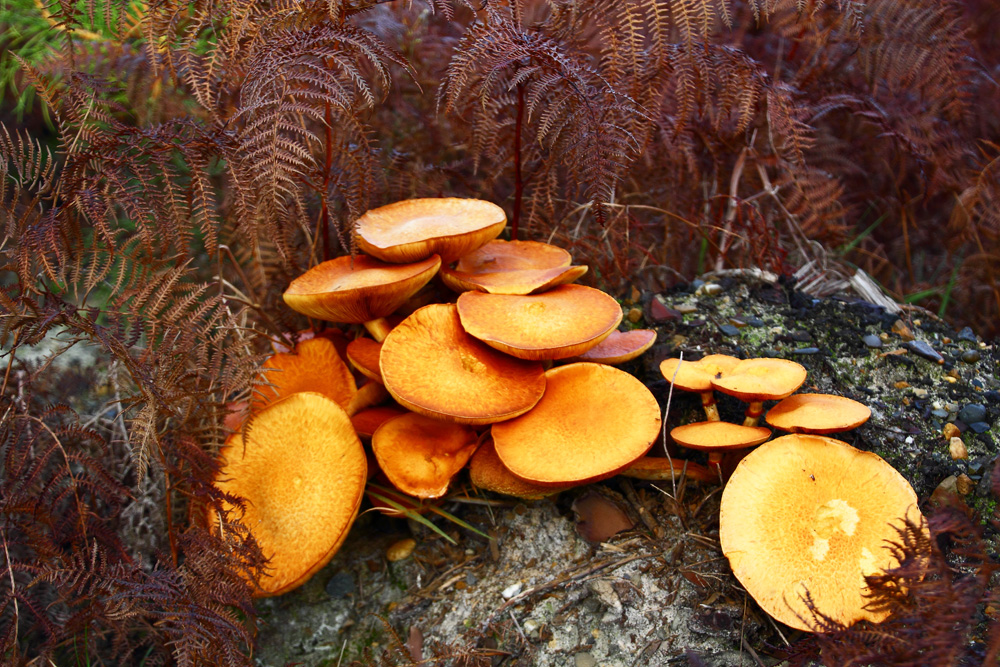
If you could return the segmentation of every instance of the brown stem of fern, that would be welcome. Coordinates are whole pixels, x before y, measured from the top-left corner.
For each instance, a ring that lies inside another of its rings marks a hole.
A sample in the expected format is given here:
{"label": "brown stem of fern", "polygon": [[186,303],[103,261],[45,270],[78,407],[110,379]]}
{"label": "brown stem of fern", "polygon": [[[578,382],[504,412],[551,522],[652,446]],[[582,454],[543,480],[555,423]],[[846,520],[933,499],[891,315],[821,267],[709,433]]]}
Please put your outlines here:
{"label": "brown stem of fern", "polygon": [[511,240],[517,240],[523,194],[523,187],[521,151],[524,109],[524,87],[520,83],[517,87],[517,112],[515,124],[514,151],[514,173],[515,181],[514,204],[511,229]]}
{"label": "brown stem of fern", "polygon": [[322,261],[326,261],[332,258],[330,235],[330,219],[328,203],[328,194],[331,177],[333,158],[332,114],[331,105],[327,102],[325,108],[325,164],[323,189],[321,195],[321,219],[322,231],[318,230],[322,237],[323,248]]}

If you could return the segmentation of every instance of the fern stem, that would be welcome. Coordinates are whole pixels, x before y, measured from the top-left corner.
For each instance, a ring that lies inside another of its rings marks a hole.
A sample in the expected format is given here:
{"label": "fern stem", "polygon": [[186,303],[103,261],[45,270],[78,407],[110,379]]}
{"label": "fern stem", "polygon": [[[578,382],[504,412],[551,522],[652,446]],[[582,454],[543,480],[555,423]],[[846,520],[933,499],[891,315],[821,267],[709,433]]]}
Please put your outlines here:
{"label": "fern stem", "polygon": [[511,229],[511,240],[517,240],[518,231],[523,195],[523,186],[521,152],[524,108],[524,86],[519,84],[517,88],[517,112],[515,124],[514,149],[514,175],[515,181],[514,204]]}

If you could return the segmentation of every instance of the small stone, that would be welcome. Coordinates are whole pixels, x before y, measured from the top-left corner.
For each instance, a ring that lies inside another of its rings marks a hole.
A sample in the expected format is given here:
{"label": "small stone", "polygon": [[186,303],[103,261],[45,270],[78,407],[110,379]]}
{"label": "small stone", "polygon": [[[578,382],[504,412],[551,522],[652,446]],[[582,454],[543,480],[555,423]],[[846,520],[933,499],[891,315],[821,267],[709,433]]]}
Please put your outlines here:
{"label": "small stone", "polygon": [[719,294],[723,291],[723,287],[716,283],[707,283],[697,288],[695,293],[698,295],[713,296]]}
{"label": "small stone", "polygon": [[897,382],[893,384],[896,389],[904,389],[909,387],[911,385],[905,381],[897,381]]}
{"label": "small stone", "polygon": [[990,424],[986,422],[976,422],[969,424],[969,429],[977,434],[981,434],[986,432],[990,430]]}
{"label": "small stone", "polygon": [[935,489],[930,499],[937,504],[947,504],[949,496],[951,496],[958,493],[957,482],[957,477],[952,475],[945,478]]}
{"label": "small stone", "polygon": [[892,332],[901,338],[905,341],[910,341],[914,340],[914,335],[908,326],[901,320],[896,319],[891,328]]}
{"label": "small stone", "polygon": [[870,334],[863,337],[862,340],[867,347],[875,349],[880,349],[884,346],[881,339],[878,335]]}
{"label": "small stone", "polygon": [[597,661],[590,653],[584,652],[575,654],[574,659],[574,667],[596,667]]}
{"label": "small stone", "polygon": [[957,335],[957,339],[961,341],[970,342],[977,342],[977,338],[973,330],[969,327],[964,327]]}
{"label": "small stone", "polygon": [[884,333],[879,334],[879,338],[884,342],[886,342],[890,339],[888,334],[883,332]]}
{"label": "small stone", "polygon": [[325,587],[326,593],[332,598],[337,599],[341,599],[346,597],[354,592],[355,584],[353,576],[349,572],[341,571],[335,574],[328,582]]}
{"label": "small stone", "polygon": [[963,362],[970,364],[974,364],[981,360],[981,356],[979,350],[965,350],[960,357]]}
{"label": "small stone", "polygon": [[811,342],[813,339],[809,333],[805,331],[793,331],[788,334],[788,338],[793,341],[798,342]]}
{"label": "small stone", "polygon": [[523,626],[524,631],[529,635],[534,633],[538,630],[540,626],[540,622],[535,619],[530,618],[524,621]]}
{"label": "small stone", "polygon": [[632,286],[629,299],[632,303],[638,303],[641,298],[641,292],[634,286]]}
{"label": "small stone", "polygon": [[934,363],[943,364],[944,362],[944,358],[928,344],[922,341],[912,340],[904,344],[904,347],[924,358],[936,362]]}
{"label": "small stone", "polygon": [[968,459],[968,452],[966,446],[960,437],[952,437],[949,442],[949,450],[952,460]]}
{"label": "small stone", "polygon": [[912,392],[915,398],[922,399],[927,398],[928,394],[928,390],[921,388],[913,388]]}
{"label": "small stone", "polygon": [[950,384],[954,384],[958,382],[958,380],[954,377],[949,375],[942,377],[944,381]]}
{"label": "small stone", "polygon": [[958,493],[964,496],[970,494],[976,485],[967,474],[963,473],[957,476],[956,481],[956,485]]}
{"label": "small stone", "polygon": [[414,550],[416,545],[416,540],[409,538],[398,541],[389,546],[386,552],[386,559],[390,562],[397,562],[408,558]]}
{"label": "small stone", "polygon": [[740,332],[738,327],[728,324],[723,324],[718,327],[721,333],[727,336],[738,336]]}
{"label": "small stone", "polygon": [[682,315],[679,311],[667,307],[661,295],[655,295],[650,300],[646,310],[646,320],[651,323],[659,323],[681,319]]}
{"label": "small stone", "polygon": [[818,354],[821,350],[817,347],[806,347],[804,348],[800,348],[793,350],[793,354],[800,355],[811,355]]}
{"label": "small stone", "polygon": [[690,283],[690,287],[695,290],[697,290],[706,284],[703,280],[699,279],[695,279]]}
{"label": "small stone", "polygon": [[746,322],[738,318],[734,317],[729,317],[729,324],[738,328],[743,328],[747,326]]}
{"label": "small stone", "polygon": [[749,317],[745,319],[749,326],[757,328],[765,326],[765,322],[761,319],[757,317]]}
{"label": "small stone", "polygon": [[641,309],[637,307],[633,307],[628,311],[627,318],[631,323],[637,323],[641,319],[643,314]]}
{"label": "small stone", "polygon": [[931,415],[940,418],[947,418],[949,415],[948,411],[941,408],[938,408],[931,411]]}
{"label": "small stone", "polygon": [[992,390],[987,390],[984,395],[991,401],[994,402],[1000,402],[1000,391]]}
{"label": "small stone", "polygon": [[675,310],[683,315],[684,314],[688,314],[696,312],[699,308],[693,304],[681,304],[676,306]]}
{"label": "small stone", "polygon": [[980,404],[967,404],[959,411],[959,419],[968,424],[985,421],[987,414],[987,410],[985,406]]}
{"label": "small stone", "polygon": [[958,427],[953,423],[947,423],[943,428],[942,432],[945,439],[949,440],[960,435],[960,431]]}
{"label": "small stone", "polygon": [[948,410],[951,413],[958,413],[960,407],[957,403],[947,402],[944,404],[944,408]]}
{"label": "small stone", "polygon": [[517,595],[517,594],[521,592],[523,585],[520,581],[516,583],[511,585],[504,589],[501,594],[505,599],[510,599]]}

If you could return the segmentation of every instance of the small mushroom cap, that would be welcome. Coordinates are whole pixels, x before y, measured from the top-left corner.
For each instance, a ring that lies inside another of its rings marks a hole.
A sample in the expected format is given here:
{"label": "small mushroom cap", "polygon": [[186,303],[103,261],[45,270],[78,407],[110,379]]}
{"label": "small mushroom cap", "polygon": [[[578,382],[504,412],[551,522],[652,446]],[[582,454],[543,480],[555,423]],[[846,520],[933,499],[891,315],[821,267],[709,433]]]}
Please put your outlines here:
{"label": "small mushroom cap", "polygon": [[541,486],[522,480],[516,476],[505,467],[497,454],[492,437],[488,437],[480,446],[473,455],[469,463],[470,478],[473,485],[484,490],[529,500],[535,500],[550,496],[571,485],[564,487]]}
{"label": "small mushroom cap", "polygon": [[[258,595],[279,595],[299,586],[330,560],[344,539],[357,513],[364,490],[367,470],[365,452],[344,410],[331,400],[317,393],[299,392],[271,405],[257,413],[245,440],[242,433],[231,435],[220,452],[222,465],[214,484],[227,493],[244,498],[246,502],[241,522],[249,528],[265,556],[270,558]],[[224,502],[225,508],[238,514],[238,510]]]}
{"label": "small mushroom cap", "polygon": [[705,356],[697,361],[691,362],[675,358],[667,359],[661,362],[660,369],[662,374],[668,382],[672,382],[678,389],[700,393],[712,390],[712,380],[718,377],[723,377],[742,361],[735,357],[719,354]]}
{"label": "small mushroom cap", "polygon": [[424,198],[405,200],[370,210],[356,220],[355,233],[359,247],[367,254],[387,262],[416,262],[437,253],[445,265],[477,249],[500,234],[506,225],[506,215],[502,208],[485,200],[453,198]]}
{"label": "small mushroom cap", "polygon": [[288,306],[300,313],[323,320],[347,323],[362,323],[385,317],[391,314],[434,277],[441,265],[440,257],[432,256],[412,264],[388,264],[366,256],[356,255],[339,257],[317,265],[291,282],[283,297]]}
{"label": "small mushroom cap", "polygon": [[351,365],[367,378],[381,384],[382,380],[379,365],[379,360],[382,344],[372,339],[359,337],[349,343],[346,349],[346,356]]}
{"label": "small mushroom cap", "polygon": [[638,357],[648,350],[655,342],[657,335],[654,330],[644,329],[635,329],[624,332],[615,330],[606,338],[596,346],[575,358],[579,361],[587,361],[612,365],[622,364]]}
{"label": "small mushroom cap", "polygon": [[535,294],[546,291],[560,285],[574,282],[587,273],[588,266],[571,266],[562,268],[515,270],[473,274],[443,268],[440,273],[443,283],[456,292],[473,291],[480,291],[492,294],[519,295]]}
{"label": "small mushroom cap", "polygon": [[545,390],[545,378],[541,363],[517,359],[501,353],[469,335],[462,328],[455,304],[432,304],[418,310],[392,330],[383,343],[380,366],[385,386],[398,403],[411,410],[435,418],[470,424],[486,424],[512,418],[529,410],[538,402]]}
{"label": "small mushroom cap", "polygon": [[602,341],[616,329],[623,317],[621,307],[613,298],[600,290],[578,285],[563,285],[541,294],[522,296],[489,294],[475,291],[466,292],[458,297],[457,306],[463,327],[470,335],[503,352],[522,359],[562,359],[582,354]]}
{"label": "small mushroom cap", "polygon": [[437,420],[413,412],[390,419],[379,426],[372,437],[372,447],[381,469],[396,488],[405,493],[420,498],[436,498],[445,495],[452,477],[463,468],[477,447],[478,435],[470,426]]}
{"label": "small mushroom cap", "polygon": [[379,426],[390,419],[408,413],[404,409],[394,405],[387,405],[368,408],[360,411],[351,417],[351,421],[359,437],[363,438],[370,439]]}
{"label": "small mushroom cap", "polygon": [[458,292],[475,290],[498,294],[510,294],[523,295],[543,291],[559,285],[575,281],[587,272],[587,266],[571,267],[571,256],[566,250],[550,244],[531,241],[507,241],[496,239],[488,243],[481,248],[460,258],[453,269],[443,266],[440,274],[443,282],[451,289]]}
{"label": "small mushroom cap", "polygon": [[296,392],[311,391],[323,394],[345,409],[357,393],[355,379],[339,355],[333,342],[325,338],[311,338],[298,343],[293,354],[275,353],[263,363],[259,380],[263,383],[257,388],[251,407],[256,410]]}
{"label": "small mushroom cap", "polygon": [[719,476],[717,472],[697,463],[681,459],[671,459],[646,455],[634,462],[618,474],[623,476],[652,481],[675,479],[682,476],[702,482],[718,482]]}
{"label": "small mushroom cap", "polygon": [[517,476],[532,483],[544,485],[577,484],[611,477],[646,453],[659,433],[661,420],[659,406],[650,391],[636,378],[611,366],[582,362],[553,368],[546,372],[546,389],[543,397],[533,409],[520,417],[492,426],[492,432],[497,452],[504,465]]}
{"label": "small mushroom cap", "polygon": [[904,517],[921,522],[916,495],[904,478],[876,454],[861,451],[834,439],[812,435],[786,435],[763,445],[742,459],[723,491],[720,513],[720,542],[737,578],[766,612],[786,625],[813,632],[816,625],[803,597],[809,592],[817,611],[846,626],[863,619],[879,623],[889,612],[865,607],[870,603],[864,578],[899,565],[889,544],[898,540]]}
{"label": "small mushroom cap", "polygon": [[712,380],[713,388],[747,402],[782,399],[790,395],[800,387],[807,377],[806,369],[798,363],[789,360],[773,358],[756,358],[742,361],[720,378]]}
{"label": "small mushroom cap", "polygon": [[723,450],[748,448],[759,444],[767,440],[771,435],[771,431],[767,427],[747,426],[720,421],[704,421],[675,427],[670,433],[671,437],[677,444],[691,449],[706,450]]}
{"label": "small mushroom cap", "polygon": [[861,425],[869,419],[871,412],[868,407],[856,401],[842,396],[823,394],[796,394],[782,400],[768,411],[766,421],[776,428],[790,432],[824,434],[849,430]]}

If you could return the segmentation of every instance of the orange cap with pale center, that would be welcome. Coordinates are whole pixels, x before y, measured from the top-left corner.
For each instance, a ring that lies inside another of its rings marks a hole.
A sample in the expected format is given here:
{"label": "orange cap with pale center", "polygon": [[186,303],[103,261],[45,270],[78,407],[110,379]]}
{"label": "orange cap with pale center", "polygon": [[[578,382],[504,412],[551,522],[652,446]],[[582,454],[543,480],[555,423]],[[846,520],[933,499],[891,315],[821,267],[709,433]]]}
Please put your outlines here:
{"label": "orange cap with pale center", "polygon": [[562,359],[582,354],[602,341],[616,329],[623,316],[621,308],[613,298],[600,290],[578,285],[562,285],[541,294],[522,296],[491,294],[475,291],[464,292],[456,301],[463,328],[472,336],[499,350],[522,359]]}
{"label": "orange cap with pale center", "polygon": [[434,418],[470,424],[486,424],[509,419],[530,410],[545,392],[545,377],[541,364],[514,358],[499,352],[467,334],[462,328],[455,304],[433,304],[417,310],[390,332],[382,346],[380,366],[385,386],[396,401],[408,409]]}
{"label": "orange cap with pale center", "polygon": [[500,234],[506,225],[506,215],[502,208],[490,202],[476,199],[446,198],[417,198],[398,202],[370,210],[356,221],[355,232],[358,245],[365,253],[387,262],[414,262],[438,253],[445,265],[477,249]]}
{"label": "orange cap with pale center", "polygon": [[636,378],[611,366],[582,362],[554,368],[546,372],[546,388],[543,397],[533,409],[520,417],[492,426],[492,432],[497,452],[504,465],[517,476],[535,484],[550,485],[573,484],[599,480],[612,476],[645,454],[659,433],[661,420],[659,406],[650,391]]}
{"label": "orange cap with pale center", "polygon": [[921,522],[916,495],[904,478],[876,454],[861,451],[832,438],[812,435],[787,435],[760,446],[741,461],[723,491],[720,512],[720,542],[737,578],[767,613],[789,626],[812,632],[816,625],[804,599],[807,592],[819,612],[846,626],[859,620],[882,621],[889,612],[870,609],[865,578],[899,565],[890,545],[899,540],[904,517]]}
{"label": "orange cap with pale center", "polygon": [[[230,436],[220,453],[222,465],[215,481],[216,486],[227,493],[244,498],[246,502],[241,522],[250,530],[269,562],[256,594],[263,596],[279,595],[299,586],[329,561],[345,538],[358,510],[364,490],[367,469],[365,452],[344,410],[326,397],[316,393],[300,391],[257,412],[245,439],[240,432]],[[234,506],[224,503],[224,507],[238,514]]]}

